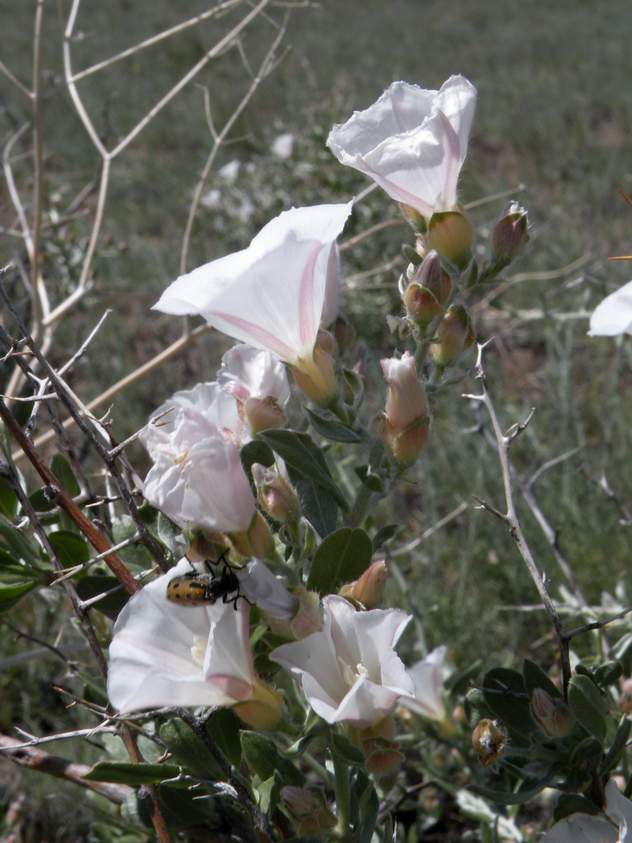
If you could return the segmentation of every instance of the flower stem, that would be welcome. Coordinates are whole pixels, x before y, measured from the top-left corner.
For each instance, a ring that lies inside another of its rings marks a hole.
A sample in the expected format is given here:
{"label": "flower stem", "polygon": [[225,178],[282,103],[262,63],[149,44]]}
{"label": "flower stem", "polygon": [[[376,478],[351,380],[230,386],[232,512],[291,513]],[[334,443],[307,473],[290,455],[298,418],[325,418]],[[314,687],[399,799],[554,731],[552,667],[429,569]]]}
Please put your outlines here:
{"label": "flower stem", "polygon": [[336,812],[338,820],[337,827],[337,831],[339,836],[343,841],[348,839],[350,832],[350,799],[349,776],[348,766],[338,754],[332,751],[332,757],[334,769],[336,802]]}

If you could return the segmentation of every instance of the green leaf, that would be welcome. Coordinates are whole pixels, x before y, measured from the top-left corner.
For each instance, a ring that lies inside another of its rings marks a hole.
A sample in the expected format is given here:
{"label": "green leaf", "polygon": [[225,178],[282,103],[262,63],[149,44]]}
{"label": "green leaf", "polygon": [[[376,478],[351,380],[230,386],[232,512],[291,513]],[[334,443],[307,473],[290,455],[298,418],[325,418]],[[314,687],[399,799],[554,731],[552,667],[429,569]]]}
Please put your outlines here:
{"label": "green leaf", "polygon": [[601,742],[595,737],[590,736],[585,738],[575,745],[573,749],[569,760],[569,764],[572,769],[580,771],[583,777],[588,777],[595,772],[602,762],[603,758],[603,748]]}
{"label": "green leaf", "polygon": [[609,661],[599,666],[595,671],[595,681],[600,687],[605,688],[616,683],[623,674],[623,665],[618,661]]}
{"label": "green leaf", "polygon": [[558,822],[574,813],[581,813],[595,815],[599,814],[601,811],[592,801],[585,797],[577,794],[566,794],[562,793],[557,802],[554,812],[554,821]]}
{"label": "green leaf", "polygon": [[614,645],[612,649],[612,656],[623,664],[626,675],[629,675],[632,671],[632,632],[623,635]]}
{"label": "green leaf", "polygon": [[288,475],[299,499],[300,509],[302,514],[321,537],[326,537],[336,529],[338,513],[338,505],[332,496],[316,483],[295,472],[292,468],[288,466]]}
{"label": "green leaf", "polygon": [[355,746],[349,739],[337,733],[332,731],[331,736],[331,752],[350,766],[354,766],[363,767],[365,763],[365,759],[362,751]]}
{"label": "green leaf", "polygon": [[290,760],[280,754],[273,741],[269,738],[256,732],[244,730],[240,736],[243,755],[249,767],[264,781],[272,777],[277,770],[284,784],[300,786],[304,783],[304,777]]}
{"label": "green leaf", "polygon": [[16,561],[20,560],[31,563],[39,559],[39,552],[37,548],[29,542],[15,526],[2,517],[0,517],[0,538],[8,551],[12,553]]}
{"label": "green leaf", "polygon": [[80,494],[81,490],[68,460],[60,453],[56,453],[53,457],[50,464],[51,470],[61,485],[70,496],[74,497]]}
{"label": "green leaf", "polygon": [[530,698],[536,688],[542,689],[555,699],[562,699],[562,694],[556,686],[538,664],[526,658],[523,663],[523,674],[525,687]]}
{"label": "green leaf", "polygon": [[379,493],[384,492],[384,484],[379,475],[372,472],[367,465],[362,465],[354,468],[354,471],[364,486],[366,486],[371,491]]}
{"label": "green leaf", "polygon": [[0,582],[0,612],[8,611],[23,597],[36,587],[37,583],[32,580],[14,582]]}
{"label": "green leaf", "polygon": [[169,720],[160,727],[160,737],[172,754],[175,761],[193,775],[203,779],[220,780],[224,779],[224,773],[205,744],[185,722],[177,717]]}
{"label": "green leaf", "polygon": [[625,715],[621,720],[612,744],[603,762],[601,773],[605,775],[615,768],[619,761],[626,747],[632,726],[632,722]]}
{"label": "green leaf", "polygon": [[145,784],[157,783],[178,776],[180,770],[176,765],[159,764],[112,762],[99,762],[93,766],[89,772],[84,776],[85,780],[127,784],[133,786],[139,786]]}
{"label": "green leaf", "polygon": [[322,452],[315,444],[307,434],[285,429],[276,429],[263,432],[257,435],[285,460],[287,466],[303,477],[315,483],[331,495],[342,509],[348,509],[348,503],[334,482]]}
{"label": "green leaf", "polygon": [[76,589],[79,596],[82,600],[88,600],[118,586],[118,591],[109,594],[94,604],[93,608],[110,618],[114,621],[130,597],[125,590],[121,588],[117,578],[109,575],[89,575],[83,577],[76,582]]}
{"label": "green leaf", "polygon": [[590,678],[582,674],[573,676],[569,684],[568,695],[569,705],[578,722],[592,735],[599,741],[604,741],[607,725],[606,721],[607,709],[605,702],[598,688]]}
{"label": "green leaf", "polygon": [[357,800],[358,804],[358,822],[357,843],[371,843],[378,819],[379,807],[379,800],[373,783],[365,776],[359,776],[356,782],[354,782],[354,796]]}
{"label": "green leaf", "polygon": [[495,716],[503,722],[509,731],[513,741],[527,738],[529,733],[536,728],[531,716],[528,697],[522,675],[516,671],[503,668],[494,668],[485,675],[483,682],[483,693],[485,702]]}
{"label": "green leaf", "polygon": [[241,449],[240,454],[242,465],[247,476],[250,477],[252,464],[258,463],[268,467],[274,465],[274,454],[269,445],[259,439],[255,439],[245,445]]}
{"label": "green leaf", "polygon": [[275,771],[271,777],[263,781],[255,788],[258,799],[258,807],[268,816],[278,803],[280,791],[284,783],[278,771]]}
{"label": "green leaf", "polygon": [[373,548],[371,540],[364,530],[357,528],[343,527],[325,538],[318,547],[311,566],[307,589],[318,591],[321,595],[333,593],[344,583],[350,582],[358,578],[370,564]]}
{"label": "green leaf", "polygon": [[86,541],[78,535],[70,531],[61,530],[49,533],[49,540],[59,560],[64,567],[76,565],[87,561],[90,557],[90,549]]}
{"label": "green leaf", "polygon": [[515,805],[522,804],[529,801],[542,791],[550,783],[554,776],[554,771],[549,771],[545,776],[535,782],[531,780],[524,782],[518,791],[499,791],[479,785],[474,784],[470,785],[470,790],[483,796],[494,802],[506,805]]}
{"label": "green leaf", "polygon": [[205,725],[206,730],[232,765],[237,768],[241,761],[240,721],[230,708],[219,708],[210,716]]}
{"label": "green leaf", "polygon": [[397,524],[390,524],[382,527],[378,530],[372,540],[373,550],[375,552],[377,551],[391,540],[401,528],[401,525]]}
{"label": "green leaf", "polygon": [[362,436],[351,428],[344,424],[331,413],[326,411],[316,411],[307,407],[305,409],[312,425],[315,431],[325,438],[334,441],[350,444],[355,444],[360,443],[364,440]]}
{"label": "green leaf", "polygon": [[11,522],[14,519],[18,510],[18,499],[9,480],[5,476],[0,476],[0,513]]}
{"label": "green leaf", "polygon": [[56,502],[47,495],[44,489],[38,489],[29,496],[30,503],[37,513],[45,513],[50,511],[56,506]]}

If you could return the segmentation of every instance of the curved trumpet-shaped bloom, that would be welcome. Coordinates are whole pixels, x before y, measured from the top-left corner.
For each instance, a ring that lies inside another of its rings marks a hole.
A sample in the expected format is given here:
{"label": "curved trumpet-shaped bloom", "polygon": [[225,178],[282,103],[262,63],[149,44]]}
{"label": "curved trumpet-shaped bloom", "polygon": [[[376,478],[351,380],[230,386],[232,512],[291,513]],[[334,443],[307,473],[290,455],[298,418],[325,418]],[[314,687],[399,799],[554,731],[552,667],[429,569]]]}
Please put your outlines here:
{"label": "curved trumpet-shaped bloom", "polygon": [[386,610],[356,611],[352,605],[341,597],[330,595],[323,599],[323,620],[322,629],[296,642],[279,646],[270,655],[271,659],[301,677],[303,691],[310,705],[316,713],[329,723],[340,722],[352,722],[359,726],[369,726],[380,720],[390,712],[401,695],[413,696],[414,684],[394,649],[395,645],[411,618],[399,610]]}
{"label": "curved trumpet-shaped bloom", "polygon": [[180,606],[166,599],[166,587],[170,580],[191,570],[189,561],[183,558],[171,571],[152,582],[131,598],[117,618],[109,651],[108,696],[114,707],[122,712],[166,706],[231,705],[246,700],[251,696],[257,680],[254,669],[249,636],[248,607],[245,601],[238,601],[237,610],[230,604],[217,603],[199,606]]}
{"label": "curved trumpet-shaped bloom", "polygon": [[290,387],[285,369],[276,356],[268,352],[241,343],[234,346],[223,355],[221,365],[217,375],[218,383],[223,390],[231,395],[239,402],[245,402],[249,399],[274,399],[282,408],[290,399]]}
{"label": "curved trumpet-shaped bloom", "polygon": [[443,666],[447,650],[446,646],[441,646],[432,651],[423,659],[411,667],[408,672],[414,684],[413,697],[402,697],[399,703],[412,711],[433,720],[444,721],[446,714],[443,698]]}
{"label": "curved trumpet-shaped bloom", "polygon": [[261,349],[270,351],[282,360],[300,368],[302,360],[311,359],[323,311],[331,255],[337,237],[341,232],[351,211],[352,203],[294,208],[281,214],[266,225],[252,241],[248,248],[208,263],[179,278],[167,288],[154,308],[163,312],[179,315],[196,314],[203,316],[207,322],[228,335]]}
{"label": "curved trumpet-shaped bloom", "polygon": [[606,802],[605,813],[597,815],[592,815],[581,813],[575,813],[557,823],[541,838],[541,843],[629,843],[632,839],[632,802],[621,793],[612,779],[605,787]]}
{"label": "curved trumpet-shaped bloom", "polygon": [[[160,426],[160,421],[147,427],[141,437],[153,461],[153,465],[144,481],[143,492],[147,500],[166,514],[182,527],[197,527],[226,532],[241,532],[248,528],[255,513],[255,500],[241,462],[239,449],[235,435],[215,427],[198,409],[178,407],[173,413],[173,417],[165,427]],[[229,395],[226,400],[233,402]]]}
{"label": "curved trumpet-shaped bloom", "polygon": [[464,76],[452,76],[437,90],[428,90],[400,81],[393,83],[372,106],[363,111],[355,112],[346,123],[334,126],[326,143],[341,163],[355,168],[369,176],[394,199],[411,207],[428,217],[437,211],[452,210],[456,204],[458,177],[467,153],[469,135],[475,111],[476,89]]}
{"label": "curved trumpet-shaped bloom", "polygon": [[632,334],[632,280],[601,301],[591,316],[589,336],[615,336],[623,334]]}

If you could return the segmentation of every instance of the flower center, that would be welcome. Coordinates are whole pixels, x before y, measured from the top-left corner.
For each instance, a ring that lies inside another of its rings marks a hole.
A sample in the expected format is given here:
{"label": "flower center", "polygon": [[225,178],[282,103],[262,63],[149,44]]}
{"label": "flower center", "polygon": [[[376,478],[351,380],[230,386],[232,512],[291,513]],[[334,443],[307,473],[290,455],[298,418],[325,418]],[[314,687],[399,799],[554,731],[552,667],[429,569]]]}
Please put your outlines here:
{"label": "flower center", "polygon": [[197,635],[195,635],[193,641],[193,645],[190,650],[193,661],[201,668],[203,668],[207,644],[207,639]]}
{"label": "flower center", "polygon": [[188,449],[176,457],[174,459],[174,463],[177,465],[183,465],[183,463],[187,460],[189,453]]}
{"label": "flower center", "polygon": [[352,687],[359,678],[362,677],[368,676],[368,670],[363,664],[358,663],[355,667],[347,663],[338,656],[338,663],[341,674],[344,681],[348,687]]}

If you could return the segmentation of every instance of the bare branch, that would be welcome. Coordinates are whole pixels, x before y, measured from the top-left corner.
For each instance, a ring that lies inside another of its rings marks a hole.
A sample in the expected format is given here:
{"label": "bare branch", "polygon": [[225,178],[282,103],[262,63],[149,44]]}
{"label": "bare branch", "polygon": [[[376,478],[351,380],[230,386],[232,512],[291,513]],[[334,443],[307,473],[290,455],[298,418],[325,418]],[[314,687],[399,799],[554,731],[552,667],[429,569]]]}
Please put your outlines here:
{"label": "bare branch", "polygon": [[6,754],[14,763],[27,768],[75,783],[82,787],[93,791],[117,804],[124,804],[134,792],[133,788],[127,785],[89,781],[84,778],[91,768],[86,765],[71,762],[64,758],[51,755],[30,745],[25,745],[6,735],[0,734],[0,751]]}
{"label": "bare branch", "polygon": [[496,442],[502,477],[506,509],[504,513],[492,506],[481,501],[481,505],[505,522],[552,622],[558,642],[560,653],[564,692],[566,694],[571,671],[568,643],[560,617],[546,587],[545,578],[539,571],[524,535],[516,511],[512,486],[511,469],[509,457],[509,447],[511,440],[503,434],[495,409],[487,388],[486,376],[483,365],[483,353],[486,345],[478,344],[478,353],[476,367],[476,376],[481,386],[481,394],[466,396],[482,403],[488,412]]}
{"label": "bare branch", "polygon": [[240,4],[244,0],[226,0],[226,1],[202,13],[157,34],[113,56],[74,74],[71,78],[71,82],[76,82],[94,73],[104,69],[147,48],[152,46],[171,36],[211,18],[225,13],[235,6]]}

